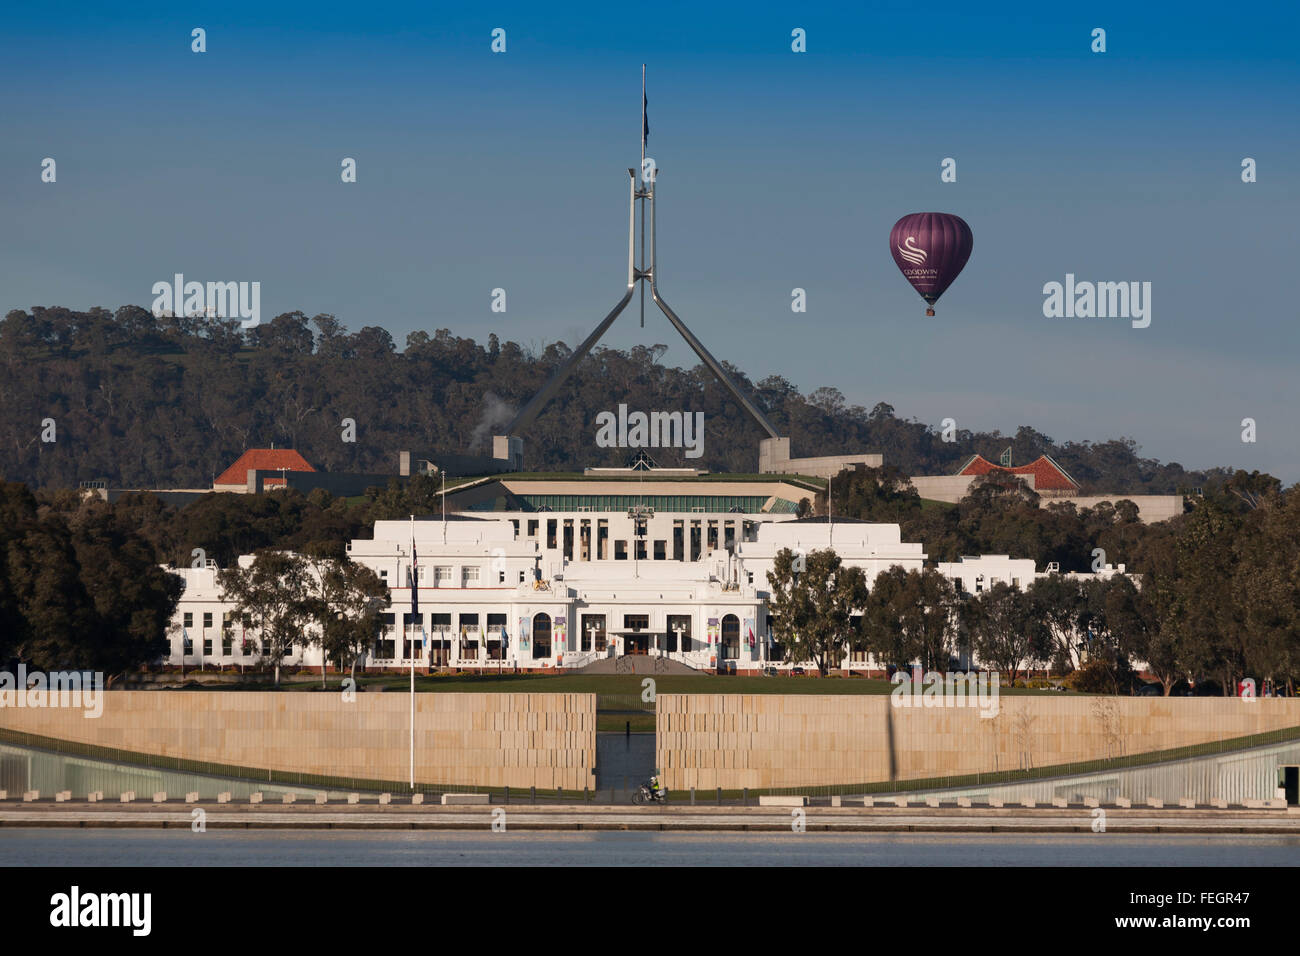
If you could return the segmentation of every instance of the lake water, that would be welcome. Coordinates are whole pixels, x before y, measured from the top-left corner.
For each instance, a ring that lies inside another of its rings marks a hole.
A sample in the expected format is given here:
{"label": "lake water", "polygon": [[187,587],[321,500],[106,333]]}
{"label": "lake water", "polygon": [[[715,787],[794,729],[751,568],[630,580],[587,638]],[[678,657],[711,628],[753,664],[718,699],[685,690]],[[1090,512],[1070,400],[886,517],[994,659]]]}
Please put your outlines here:
{"label": "lake water", "polygon": [[1026,836],[1018,834],[998,835],[767,833],[676,834],[603,831],[584,833],[390,831],[210,831],[199,835],[187,831],[18,829],[0,828],[0,865],[7,866],[330,866],[694,866],[1062,866],[1300,866],[1300,837],[1235,835],[1205,837],[1186,835],[1137,836],[1097,834]]}

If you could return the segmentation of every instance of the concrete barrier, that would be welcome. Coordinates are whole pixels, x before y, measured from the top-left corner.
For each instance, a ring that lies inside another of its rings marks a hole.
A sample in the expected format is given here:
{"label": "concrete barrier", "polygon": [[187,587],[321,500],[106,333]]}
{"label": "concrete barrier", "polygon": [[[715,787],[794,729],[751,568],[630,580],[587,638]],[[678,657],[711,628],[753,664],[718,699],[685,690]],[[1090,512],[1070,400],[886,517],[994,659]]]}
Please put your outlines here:
{"label": "concrete barrier", "polygon": [[441,798],[442,805],[485,805],[490,803],[490,795],[486,793],[444,793]]}
{"label": "concrete barrier", "polygon": [[414,793],[411,798],[411,805],[422,805],[424,796],[423,793]]}
{"label": "concrete barrier", "polygon": [[901,808],[907,808],[909,804],[909,799],[906,797],[895,797],[895,806]]}
{"label": "concrete barrier", "polygon": [[1115,805],[1120,808],[1132,808],[1132,803],[1131,799],[1124,797],[1117,797],[1115,801]]}
{"label": "concrete barrier", "polygon": [[1195,801],[1190,798],[1183,798],[1178,801],[1180,807],[1187,809],[1195,809],[1196,805]]}
{"label": "concrete barrier", "polygon": [[286,793],[282,795],[282,804],[287,805],[295,804],[296,799],[296,794],[290,793]]}
{"label": "concrete barrier", "polygon": [[40,794],[37,790],[24,791],[23,798],[23,802],[34,802],[39,800]]}
{"label": "concrete barrier", "polygon": [[91,792],[87,794],[87,802],[92,804],[101,801],[102,797],[99,793],[95,792]]}
{"label": "concrete barrier", "polygon": [[940,803],[938,796],[930,796],[925,799],[926,806],[930,808],[938,808]]}
{"label": "concrete barrier", "polygon": [[167,793],[162,791],[153,793],[153,803],[163,803],[167,802]]}
{"label": "concrete barrier", "polygon": [[185,796],[185,802],[188,804],[197,803],[199,799],[199,792],[187,792]]}
{"label": "concrete barrier", "polygon": [[759,806],[773,806],[794,807],[807,806],[809,797],[797,795],[760,795],[759,800]]}
{"label": "concrete barrier", "polygon": [[972,800],[968,797],[958,797],[956,802],[959,808],[970,808],[972,805]]}
{"label": "concrete barrier", "polygon": [[1285,799],[1272,798],[1270,799],[1247,799],[1243,802],[1245,807],[1251,809],[1286,809],[1287,805]]}
{"label": "concrete barrier", "polygon": [[391,804],[392,796],[390,793],[380,793],[378,800],[379,805],[387,805]]}
{"label": "concrete barrier", "polygon": [[315,795],[315,805],[325,805],[327,802],[327,794],[323,793],[319,793]]}
{"label": "concrete barrier", "polygon": [[217,799],[218,804],[225,804],[230,802],[232,797],[231,792],[222,792],[218,794]]}
{"label": "concrete barrier", "polygon": [[1054,797],[1051,802],[1052,806],[1056,808],[1068,808],[1068,802],[1066,798],[1060,797]]}
{"label": "concrete barrier", "polygon": [[1099,798],[1092,796],[1087,796],[1083,798],[1083,806],[1090,808],[1097,808],[1100,806],[1100,802]]}
{"label": "concrete barrier", "polygon": [[832,808],[840,808],[842,805],[842,800],[841,796],[837,795],[833,795],[831,798],[831,804]]}
{"label": "concrete barrier", "polygon": [[1224,798],[1219,797],[1211,799],[1211,806],[1218,809],[1226,809],[1228,806],[1228,801]]}
{"label": "concrete barrier", "polygon": [[55,793],[55,801],[60,803],[69,801],[71,798],[71,790],[62,790]]}
{"label": "concrete barrier", "polygon": [[7,790],[0,790],[0,801],[4,801],[8,799],[8,794]]}
{"label": "concrete barrier", "polygon": [[1027,808],[1035,808],[1037,805],[1035,800],[1029,799],[1025,799],[1021,801],[1022,807]]}
{"label": "concrete barrier", "polygon": [[1004,803],[1003,799],[996,797],[988,797],[988,806],[991,808],[1004,808]]}
{"label": "concrete barrier", "polygon": [[874,798],[871,796],[864,796],[864,807],[869,808],[874,808]]}
{"label": "concrete barrier", "polygon": [[136,791],[125,791],[120,796],[120,803],[132,803],[136,798]]}
{"label": "concrete barrier", "polygon": [[1145,801],[1148,807],[1156,809],[1163,809],[1164,805],[1164,801],[1159,798],[1149,798]]}
{"label": "concrete barrier", "polygon": [[348,794],[347,801],[349,805],[359,804],[360,800],[360,795],[356,793]]}
{"label": "concrete barrier", "polygon": [[250,795],[249,800],[249,804],[261,804],[263,801],[263,792],[255,792]]}

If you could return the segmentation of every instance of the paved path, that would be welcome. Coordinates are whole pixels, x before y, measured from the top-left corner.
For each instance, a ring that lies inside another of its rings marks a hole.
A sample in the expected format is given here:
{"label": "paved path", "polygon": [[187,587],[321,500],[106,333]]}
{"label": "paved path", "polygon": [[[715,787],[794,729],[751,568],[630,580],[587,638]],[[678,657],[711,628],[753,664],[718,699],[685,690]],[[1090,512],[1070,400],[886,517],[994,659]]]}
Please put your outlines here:
{"label": "paved path", "polygon": [[[563,806],[501,805],[461,807],[359,804],[347,805],[186,804],[176,801],[164,805],[105,803],[0,804],[0,827],[104,827],[191,828],[195,808],[202,808],[208,829],[421,829],[490,830],[494,820],[503,820],[511,830],[789,831],[797,820],[791,808]],[[805,807],[803,827],[812,832],[855,832],[1026,833],[1093,832],[1095,817],[1089,808],[986,809],[852,808]],[[1141,809],[1106,808],[1105,833],[1254,833],[1300,835],[1300,813],[1293,810]]]}

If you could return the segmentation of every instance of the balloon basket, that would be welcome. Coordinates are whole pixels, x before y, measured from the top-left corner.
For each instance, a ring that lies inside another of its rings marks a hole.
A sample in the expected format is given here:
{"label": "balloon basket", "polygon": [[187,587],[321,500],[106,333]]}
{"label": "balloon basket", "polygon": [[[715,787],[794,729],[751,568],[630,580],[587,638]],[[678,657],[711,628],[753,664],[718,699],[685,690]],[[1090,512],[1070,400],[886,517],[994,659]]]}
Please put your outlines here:
{"label": "balloon basket", "polygon": [[927,308],[925,314],[930,317],[935,316],[935,311],[931,308]]}

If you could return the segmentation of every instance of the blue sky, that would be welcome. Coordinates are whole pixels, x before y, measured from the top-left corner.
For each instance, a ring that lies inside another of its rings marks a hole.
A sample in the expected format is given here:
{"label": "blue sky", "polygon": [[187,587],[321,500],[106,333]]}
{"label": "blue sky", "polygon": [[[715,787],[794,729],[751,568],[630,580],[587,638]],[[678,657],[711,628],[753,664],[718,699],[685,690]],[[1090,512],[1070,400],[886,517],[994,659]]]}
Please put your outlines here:
{"label": "blue sky", "polygon": [[[264,317],[292,309],[333,312],[350,328],[382,323],[401,346],[410,330],[443,328],[484,341],[490,331],[528,345],[580,340],[620,296],[624,280],[626,171],[638,157],[640,63],[649,63],[650,154],[659,163],[660,290],[711,351],[758,378],[779,373],[806,390],[832,384],[856,404],[891,403],[901,415],[977,429],[1036,427],[1060,441],[1132,436],[1148,455],[1197,467],[1222,463],[1300,480],[1297,308],[1289,286],[1297,249],[1300,88],[1296,5],[1158,4],[1002,4],[994,15],[959,4],[630,5],[218,4],[33,5],[8,11],[0,48],[7,70],[0,96],[0,307],[151,305],[151,284],[172,276],[261,281]],[[888,230],[902,214],[930,209],[961,214],[975,231],[973,258],[930,319],[888,255]],[[1045,319],[1042,286],[1069,273],[1086,280],[1152,282],[1152,325],[1135,330],[1123,319]],[[606,338],[609,345],[668,343],[668,362],[692,365],[694,357],[657,312],[642,330],[629,310]],[[358,160],[358,183],[340,183],[342,157]],[[206,28],[208,53],[190,53],[191,28]],[[58,183],[40,183],[40,160],[57,159]],[[808,314],[790,313],[792,288],[807,290]],[[1240,161],[1256,158],[1259,182],[1241,183]],[[942,158],[957,159],[957,183],[940,183]],[[1090,52],[1092,28],[1107,29],[1107,53]],[[506,288],[508,312],[490,312],[490,291]],[[794,27],[807,31],[807,54],[789,51]],[[1258,442],[1240,442],[1244,417],[1258,421]],[[507,53],[489,51],[494,27],[507,30]]]}

